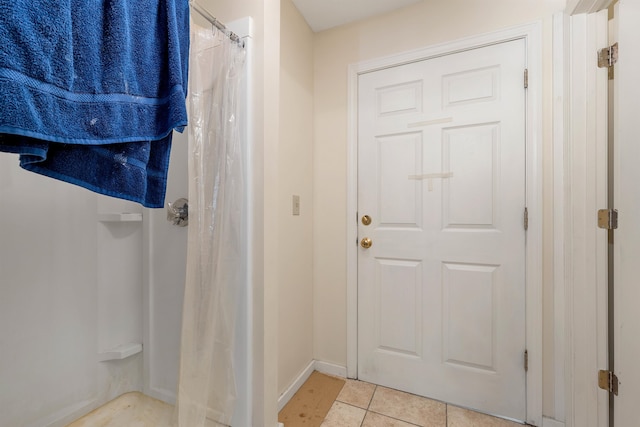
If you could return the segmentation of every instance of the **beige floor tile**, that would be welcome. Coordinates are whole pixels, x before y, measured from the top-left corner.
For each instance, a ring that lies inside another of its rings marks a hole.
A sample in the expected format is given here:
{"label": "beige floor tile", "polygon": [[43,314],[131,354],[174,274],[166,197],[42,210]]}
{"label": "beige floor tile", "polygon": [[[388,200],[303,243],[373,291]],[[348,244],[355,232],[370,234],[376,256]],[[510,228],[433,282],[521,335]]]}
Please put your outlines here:
{"label": "beige floor tile", "polygon": [[424,427],[446,427],[446,405],[442,403],[414,395],[379,386],[378,385],[368,410],[384,415]]}
{"label": "beige floor tile", "polygon": [[373,396],[376,386],[373,384],[361,381],[347,379],[346,383],[337,398],[337,400],[345,403],[365,409],[367,409]]}
{"label": "beige floor tile", "polygon": [[365,416],[366,412],[364,409],[359,408],[337,401],[335,401],[322,425],[324,427],[360,427]]}
{"label": "beige floor tile", "polygon": [[516,423],[498,418],[493,417],[457,407],[449,405],[447,407],[447,427],[522,427],[522,424]]}
{"label": "beige floor tile", "polygon": [[372,412],[367,412],[367,413],[361,427],[415,427],[415,424],[410,424],[403,421],[398,420],[391,418]]}

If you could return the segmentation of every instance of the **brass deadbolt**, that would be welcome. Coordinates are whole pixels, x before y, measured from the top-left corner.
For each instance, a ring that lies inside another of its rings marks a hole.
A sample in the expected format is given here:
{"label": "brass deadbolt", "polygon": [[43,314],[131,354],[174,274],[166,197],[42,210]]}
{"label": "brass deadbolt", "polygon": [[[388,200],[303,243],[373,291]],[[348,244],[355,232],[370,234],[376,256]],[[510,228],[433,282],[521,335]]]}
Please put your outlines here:
{"label": "brass deadbolt", "polygon": [[371,218],[369,215],[364,215],[361,220],[363,225],[367,226],[371,224],[372,223],[372,219]]}

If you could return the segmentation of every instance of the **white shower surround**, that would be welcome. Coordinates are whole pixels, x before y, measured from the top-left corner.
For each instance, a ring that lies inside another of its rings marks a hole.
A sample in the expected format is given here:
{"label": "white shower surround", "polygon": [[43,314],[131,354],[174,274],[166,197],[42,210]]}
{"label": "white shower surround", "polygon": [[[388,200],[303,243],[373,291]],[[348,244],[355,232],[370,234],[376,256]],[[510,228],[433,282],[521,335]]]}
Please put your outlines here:
{"label": "white shower surround", "polygon": [[[184,271],[186,259],[186,230],[171,226],[163,209],[143,211],[139,205],[98,195],[81,188],[22,171],[15,156],[0,156],[0,198],[5,202],[0,213],[0,238],[4,244],[0,251],[1,296],[0,303],[0,426],[62,427],[123,393],[140,391],[173,404],[177,382]],[[242,310],[238,314],[237,360],[238,401],[233,425],[251,425],[252,331],[252,296],[248,285],[243,296]],[[167,203],[187,195],[186,135],[175,133]],[[251,56],[252,19],[244,18],[227,26],[246,41],[247,55],[246,101],[251,99]],[[100,361],[120,345],[132,343],[138,346],[142,342],[144,351],[121,360]],[[254,182],[251,174],[252,130],[247,131],[248,183]],[[253,192],[249,187],[247,209],[252,210]],[[247,123],[252,123],[251,110],[247,109]],[[253,238],[249,227],[248,239]]]}

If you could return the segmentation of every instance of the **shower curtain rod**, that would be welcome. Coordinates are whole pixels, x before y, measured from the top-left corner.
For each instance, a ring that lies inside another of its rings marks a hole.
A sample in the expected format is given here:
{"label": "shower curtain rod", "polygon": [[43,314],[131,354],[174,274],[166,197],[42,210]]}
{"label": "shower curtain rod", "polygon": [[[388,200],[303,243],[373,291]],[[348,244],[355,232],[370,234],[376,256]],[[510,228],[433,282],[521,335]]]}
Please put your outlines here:
{"label": "shower curtain rod", "polygon": [[237,34],[227,29],[225,25],[219,21],[210,13],[195,0],[190,0],[189,2],[190,6],[217,28],[227,34],[229,38],[233,41],[237,43],[242,47],[244,47],[244,43]]}

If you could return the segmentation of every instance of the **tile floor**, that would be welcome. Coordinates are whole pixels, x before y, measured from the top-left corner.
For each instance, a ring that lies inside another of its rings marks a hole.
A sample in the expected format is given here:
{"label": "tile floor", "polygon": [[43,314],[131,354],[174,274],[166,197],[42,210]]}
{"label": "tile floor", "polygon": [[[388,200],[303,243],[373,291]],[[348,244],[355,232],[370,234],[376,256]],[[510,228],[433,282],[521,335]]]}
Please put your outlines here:
{"label": "tile floor", "polygon": [[509,421],[489,416],[399,391],[356,380],[348,380],[345,384],[322,424],[323,427],[413,427],[417,426],[426,427],[522,427],[522,425]]}
{"label": "tile floor", "polygon": [[[428,399],[368,383],[354,380],[347,380],[321,425],[325,427],[511,427],[522,427],[522,425],[470,411]],[[121,396],[67,426],[68,427],[126,427],[139,426],[168,427],[172,425],[173,406],[134,391]],[[318,425],[312,420],[308,420],[310,425]],[[206,426],[213,427],[214,423]]]}

